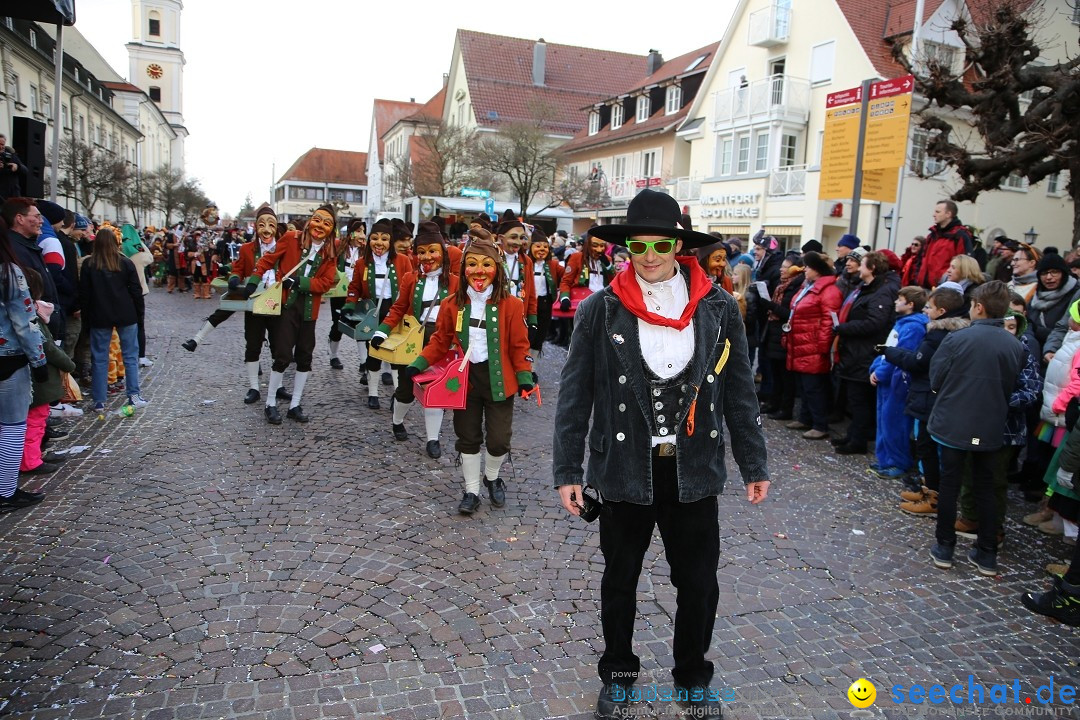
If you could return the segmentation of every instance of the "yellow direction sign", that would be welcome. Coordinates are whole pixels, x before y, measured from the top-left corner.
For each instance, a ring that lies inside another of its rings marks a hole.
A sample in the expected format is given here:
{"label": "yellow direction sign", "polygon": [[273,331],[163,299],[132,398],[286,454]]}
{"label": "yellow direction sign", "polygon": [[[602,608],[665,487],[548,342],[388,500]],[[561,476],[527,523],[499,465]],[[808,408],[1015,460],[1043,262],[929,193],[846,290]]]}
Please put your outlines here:
{"label": "yellow direction sign", "polygon": [[895,202],[898,184],[898,167],[869,170],[863,172],[862,193],[862,199],[891,203]]}
{"label": "yellow direction sign", "polygon": [[895,169],[905,165],[911,103],[911,93],[869,100],[863,163],[864,171],[890,168]]}
{"label": "yellow direction sign", "polygon": [[861,108],[860,104],[850,104],[844,106],[828,109],[826,113],[824,138],[822,152],[819,197],[823,199],[850,197],[854,182]]}

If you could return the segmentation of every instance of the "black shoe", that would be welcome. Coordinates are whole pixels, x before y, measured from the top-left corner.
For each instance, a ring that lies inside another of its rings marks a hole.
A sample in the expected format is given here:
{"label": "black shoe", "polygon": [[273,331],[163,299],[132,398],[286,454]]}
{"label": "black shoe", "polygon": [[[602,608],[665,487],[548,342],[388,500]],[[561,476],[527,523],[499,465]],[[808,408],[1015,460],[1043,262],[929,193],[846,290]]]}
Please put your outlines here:
{"label": "black shoe", "polygon": [[299,405],[289,408],[286,414],[286,417],[292,420],[302,423],[308,423],[310,418],[303,413],[302,406]]}
{"label": "black shoe", "polygon": [[368,377],[366,368],[362,364],[359,369],[360,377],[361,377],[360,382],[363,385],[368,385]]}
{"label": "black shoe", "polygon": [[282,424],[282,419],[276,406],[267,406],[264,411],[266,419],[269,424],[276,425]]}
{"label": "black shoe", "polygon": [[676,703],[683,708],[682,716],[688,718],[715,718],[719,719],[723,717],[723,712],[719,692],[706,686],[697,686],[690,688],[675,686]]}
{"label": "black shoe", "polygon": [[433,459],[437,459],[441,457],[442,453],[440,442],[437,440],[429,440],[426,445],[426,454]]}
{"label": "black shoe", "polygon": [[377,410],[381,407],[379,399],[377,396],[369,396],[367,400],[367,408]]}
{"label": "black shoe", "polygon": [[462,514],[471,514],[476,511],[480,505],[480,499],[477,494],[465,492],[458,507],[458,512]]}
{"label": "black shoe", "polygon": [[336,357],[332,357],[330,361],[330,365],[332,369],[339,370],[343,370],[344,366],[342,362]]}
{"label": "black shoe", "polygon": [[182,343],[182,347],[190,352],[194,352],[197,348],[198,344],[194,339],[190,339]]}
{"label": "black shoe", "polygon": [[10,497],[0,497],[0,508],[10,508],[14,509],[27,507],[41,502],[45,498],[45,493],[36,493],[30,492],[17,488]]}
{"label": "black shoe", "polygon": [[400,441],[406,441],[408,438],[408,433],[404,425],[405,424],[392,424],[392,430],[395,440]]}
{"label": "black shoe", "polygon": [[629,697],[630,686],[622,684],[605,684],[598,696],[595,713],[595,717],[601,720],[610,720],[626,718],[630,716],[630,702]]}
{"label": "black shoe", "polygon": [[848,444],[847,438],[841,435],[833,434],[829,441],[833,448]]}
{"label": "black shoe", "polygon": [[261,399],[261,394],[259,390],[253,389],[249,389],[246,394],[243,401],[246,404],[252,404],[256,402]]}
{"label": "black shoe", "polygon": [[393,378],[390,372],[382,372],[381,379],[382,385],[387,386],[393,386]]}
{"label": "black shoe", "polygon": [[493,481],[489,481],[485,479],[484,483],[488,490],[489,497],[493,507],[500,508],[505,505],[505,485],[501,478],[497,478]]}
{"label": "black shoe", "polygon": [[60,468],[58,464],[46,462],[42,462],[40,465],[30,470],[24,471],[19,471],[23,474],[28,474],[32,475],[37,474],[49,474],[55,472]]}
{"label": "black shoe", "polygon": [[276,393],[276,399],[283,401],[291,401],[292,397],[292,393],[287,391],[283,388],[279,388]]}
{"label": "black shoe", "polygon": [[849,443],[840,445],[834,447],[835,452],[840,455],[867,454],[867,447],[865,443],[861,444],[857,443]]}
{"label": "black shoe", "polygon": [[61,463],[68,459],[66,455],[61,455],[51,452],[43,454],[42,459],[43,463]]}
{"label": "black shoe", "polygon": [[44,438],[50,440],[64,437],[68,435],[68,431],[62,430],[54,429],[50,428],[47,428],[44,434]]}

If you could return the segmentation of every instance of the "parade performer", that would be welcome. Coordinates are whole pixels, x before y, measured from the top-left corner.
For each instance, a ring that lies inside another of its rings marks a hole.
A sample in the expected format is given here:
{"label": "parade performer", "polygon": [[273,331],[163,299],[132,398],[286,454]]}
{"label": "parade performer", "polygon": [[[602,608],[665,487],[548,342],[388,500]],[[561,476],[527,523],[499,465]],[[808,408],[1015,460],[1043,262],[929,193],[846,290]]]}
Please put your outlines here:
{"label": "parade performer", "polygon": [[[372,347],[377,348],[407,313],[411,313],[424,327],[424,346],[428,344],[436,329],[436,322],[446,298],[458,292],[459,276],[454,272],[444,238],[434,222],[424,222],[419,225],[417,234],[413,241],[415,255],[418,261],[418,270],[407,274],[401,282],[399,296],[371,340]],[[414,383],[401,379],[395,389],[392,423],[392,431],[396,441],[408,440],[408,432],[403,422],[414,400]],[[437,408],[424,408],[424,418],[427,441],[426,453],[437,460],[442,454],[439,438],[444,412]]]}
{"label": "parade performer", "polygon": [[713,283],[721,287],[731,295],[734,290],[729,264],[730,248],[722,239],[716,239],[714,235],[710,237],[714,237],[714,242],[697,250],[696,254],[702,268]]}
{"label": "parade performer", "polygon": [[[460,452],[465,488],[458,512],[471,515],[479,506],[482,473],[492,506],[501,508],[505,503],[505,484],[500,475],[502,464],[511,447],[514,395],[533,390],[532,367],[522,301],[509,293],[501,251],[493,242],[491,233],[475,228],[465,249],[457,292],[446,298],[439,313],[436,330],[418,358],[403,371],[401,379],[411,385],[416,375],[444,358],[454,344],[470,355],[466,409],[454,411],[455,448]],[[486,455],[480,455],[481,444],[486,445]]]}
{"label": "parade performer", "polygon": [[283,281],[282,308],[271,347],[274,360],[268,387],[265,417],[270,424],[281,424],[282,420],[276,406],[276,393],[281,386],[285,369],[295,360],[296,366],[292,396],[286,417],[301,423],[309,422],[301,407],[303,391],[309,375],[315,343],[315,328],[322,294],[334,287],[336,279],[336,260],[331,249],[331,242],[336,230],[336,215],[332,206],[323,204],[315,210],[301,233],[294,231],[287,233],[277,242],[274,250],[263,255],[256,264],[254,272],[247,278],[246,293],[249,297],[256,291],[266,272],[276,268],[284,275],[292,274]]}
{"label": "parade performer", "polygon": [[550,330],[553,306],[563,274],[563,269],[558,260],[551,256],[549,238],[538,228],[534,228],[530,240],[529,253],[532,264],[533,289],[536,302],[536,323],[530,326],[530,346],[534,359],[539,357]]}
{"label": "parade performer", "polygon": [[[608,287],[580,302],[568,356],[564,366],[555,423],[553,479],[564,509],[580,516],[583,484],[596,489],[601,497],[599,533],[605,567],[601,585],[601,620],[605,646],[598,668],[603,685],[596,707],[597,718],[618,718],[632,713],[626,688],[635,681],[641,665],[632,648],[639,574],[655,528],[658,524],[677,594],[673,644],[675,697],[693,717],[722,717],[717,689],[709,690],[714,665],[705,659],[711,642],[719,595],[717,576],[720,546],[717,497],[723,490],[726,477],[723,423],[729,428],[734,458],[739,465],[749,501],[756,504],[766,499],[769,487],[765,445],[744,329],[735,299],[713,286],[695,258],[675,256],[681,247],[697,248],[714,242],[710,236],[679,227],[680,205],[669,195],[645,189],[628,204],[626,224],[591,228],[592,238],[627,246],[632,263]],[[587,444],[590,449],[587,474],[582,467]]]}
{"label": "parade performer", "polygon": [[[399,281],[413,270],[409,259],[397,254],[392,246],[391,224],[389,220],[380,219],[372,226],[363,260],[356,270],[349,286],[343,311],[353,311],[360,300],[369,300],[378,305],[378,318],[382,323],[399,294]],[[365,349],[361,356],[365,359],[368,390],[368,408],[380,409],[378,393],[381,360],[369,355]],[[397,374],[393,378],[393,383],[397,384]]]}
{"label": "parade performer", "polygon": [[415,266],[415,259],[412,254],[413,248],[413,234],[411,223],[407,223],[399,219],[395,219],[391,221],[391,238],[395,253],[399,256],[405,257],[409,260],[411,265]]}
{"label": "parade performer", "polygon": [[561,311],[567,312],[571,309],[570,291],[574,286],[587,287],[591,294],[602,290],[610,283],[615,274],[614,266],[605,253],[606,247],[605,240],[595,236],[590,236],[587,247],[580,252],[575,253],[566,261],[565,270],[560,285],[559,303]]}
{"label": "parade performer", "polygon": [[177,290],[182,293],[186,291],[184,280],[186,276],[187,264],[184,254],[182,241],[174,231],[165,233],[164,249],[166,254],[167,292],[170,294]]}
{"label": "parade performer", "polygon": [[536,327],[537,301],[535,285],[530,279],[533,273],[533,263],[524,246],[529,237],[528,231],[523,223],[508,211],[504,215],[505,219],[500,224],[497,231],[497,243],[505,251],[502,259],[511,294],[521,299],[524,304],[527,322],[530,328]]}
{"label": "parade performer", "polygon": [[[354,276],[356,268],[362,259],[367,240],[366,222],[358,219],[352,219],[348,226],[345,240],[340,245],[337,252],[337,270],[343,272],[350,284]],[[345,369],[338,356],[342,333],[338,327],[342,309],[346,303],[346,297],[334,297],[329,300],[331,312],[331,325],[328,336],[331,369]],[[366,375],[361,368],[362,377],[366,380]],[[363,359],[366,359],[366,347]]]}

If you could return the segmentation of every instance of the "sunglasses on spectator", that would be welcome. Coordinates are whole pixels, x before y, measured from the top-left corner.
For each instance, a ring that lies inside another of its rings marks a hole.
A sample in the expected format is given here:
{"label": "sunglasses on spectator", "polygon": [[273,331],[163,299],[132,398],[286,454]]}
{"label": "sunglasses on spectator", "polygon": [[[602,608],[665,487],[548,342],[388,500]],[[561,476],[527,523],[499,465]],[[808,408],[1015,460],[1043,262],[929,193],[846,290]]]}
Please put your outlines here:
{"label": "sunglasses on spectator", "polygon": [[631,254],[636,255],[642,255],[646,253],[651,249],[656,253],[662,255],[668,254],[674,250],[677,240],[672,238],[650,241],[637,240],[628,238],[626,247]]}

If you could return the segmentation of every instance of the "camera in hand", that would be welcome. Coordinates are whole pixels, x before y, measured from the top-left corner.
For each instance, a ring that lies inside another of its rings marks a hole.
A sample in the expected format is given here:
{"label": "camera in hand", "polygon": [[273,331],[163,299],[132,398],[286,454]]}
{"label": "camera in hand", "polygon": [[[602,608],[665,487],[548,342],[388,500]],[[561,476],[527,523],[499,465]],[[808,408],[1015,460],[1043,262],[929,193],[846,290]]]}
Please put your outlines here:
{"label": "camera in hand", "polygon": [[[580,512],[580,517],[587,522],[591,523],[598,518],[602,507],[602,503],[598,491],[585,485],[582,489],[580,501],[576,504]],[[591,495],[586,491],[590,491],[594,494]]]}

